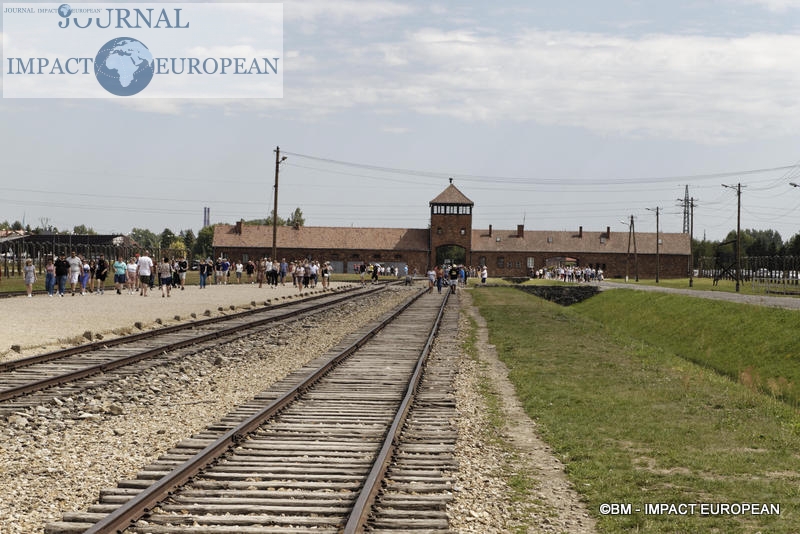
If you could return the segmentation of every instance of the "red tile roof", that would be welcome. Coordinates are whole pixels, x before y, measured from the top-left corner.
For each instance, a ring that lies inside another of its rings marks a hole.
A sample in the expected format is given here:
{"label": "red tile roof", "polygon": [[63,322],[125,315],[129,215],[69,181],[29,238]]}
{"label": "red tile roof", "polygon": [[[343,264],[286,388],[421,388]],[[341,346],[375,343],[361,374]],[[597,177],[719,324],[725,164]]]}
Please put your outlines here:
{"label": "red tile roof", "polygon": [[[551,252],[555,255],[567,255],[579,253],[626,253],[628,249],[628,232],[613,232],[608,237],[605,231],[583,231],[581,238],[578,231],[542,231],[524,230],[523,237],[517,237],[517,230],[493,229],[491,236],[488,229],[473,229],[472,234],[472,252]],[[429,229],[329,227],[298,227],[278,226],[277,231],[277,246],[281,248],[328,249],[353,250],[357,249],[411,251],[429,251]],[[241,234],[236,232],[236,226],[219,224],[215,226],[213,245],[218,248],[272,248],[272,226],[243,225]],[[689,234],[663,232],[658,234],[661,240],[660,254],[689,255]],[[652,232],[636,232],[636,252],[643,254],[656,254],[656,234]],[[631,242],[631,253],[635,252]]]}
{"label": "red tile roof", "polygon": [[[426,251],[429,247],[429,234],[427,229],[375,228],[329,227],[313,227],[303,226],[298,228],[287,226],[277,226],[277,247],[284,248],[325,249],[352,249]],[[242,225],[242,234],[236,233],[236,226],[219,224],[214,227],[213,246],[220,248],[272,248],[273,226]]]}
{"label": "red tile roof", "polygon": [[475,204],[451,183],[447,188],[429,203],[429,205],[438,204],[452,204],[473,206]]}
{"label": "red tile roof", "polygon": [[[490,237],[488,229],[472,229],[472,252],[511,252],[540,251],[551,252],[555,255],[566,255],[574,253],[626,253],[628,249],[628,232],[611,233],[610,237],[604,232],[583,231],[581,238],[578,231],[538,231],[524,230],[522,238],[518,237],[517,230],[501,230],[493,229]],[[666,254],[689,255],[689,234],[659,232],[660,243],[659,253]],[[644,254],[656,254],[656,233],[636,232],[636,252]],[[630,252],[635,252],[632,241]]]}

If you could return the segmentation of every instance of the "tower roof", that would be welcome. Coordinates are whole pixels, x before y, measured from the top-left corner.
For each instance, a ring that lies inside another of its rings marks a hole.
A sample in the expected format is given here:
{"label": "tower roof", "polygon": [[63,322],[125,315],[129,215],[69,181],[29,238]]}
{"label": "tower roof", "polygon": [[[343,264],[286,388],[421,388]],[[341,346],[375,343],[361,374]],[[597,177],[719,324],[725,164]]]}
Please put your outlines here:
{"label": "tower roof", "polygon": [[429,205],[440,204],[450,204],[474,206],[474,203],[469,199],[457,188],[451,183],[446,189],[435,198],[430,201]]}

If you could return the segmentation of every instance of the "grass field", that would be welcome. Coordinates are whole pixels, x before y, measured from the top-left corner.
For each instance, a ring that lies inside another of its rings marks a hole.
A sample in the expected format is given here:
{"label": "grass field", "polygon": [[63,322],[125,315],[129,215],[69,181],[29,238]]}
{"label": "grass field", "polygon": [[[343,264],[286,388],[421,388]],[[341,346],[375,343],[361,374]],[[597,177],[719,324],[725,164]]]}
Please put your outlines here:
{"label": "grass field", "polygon": [[[581,304],[566,309],[511,288],[487,288],[473,291],[474,300],[489,324],[491,342],[496,345],[528,414],[538,422],[540,431],[566,465],[569,477],[597,516],[602,532],[749,532],[800,533],[800,455],[800,416],[797,411],[798,345],[792,338],[792,327],[800,316],[795,312],[622,290],[605,292]],[[676,515],[644,513],[646,504],[752,503],[780,505],[780,515]],[[599,515],[602,503],[631,505],[630,515]]]}

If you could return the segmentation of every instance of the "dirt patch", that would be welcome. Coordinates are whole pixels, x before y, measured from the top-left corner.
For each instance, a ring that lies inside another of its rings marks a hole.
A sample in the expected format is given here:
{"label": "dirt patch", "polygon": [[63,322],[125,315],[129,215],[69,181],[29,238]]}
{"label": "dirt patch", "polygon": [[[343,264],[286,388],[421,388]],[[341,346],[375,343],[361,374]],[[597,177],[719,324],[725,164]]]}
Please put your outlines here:
{"label": "dirt patch", "polygon": [[494,345],[489,344],[486,322],[472,303],[469,291],[462,291],[460,295],[463,308],[478,324],[477,339],[477,350],[480,360],[485,364],[479,369],[490,381],[502,405],[505,423],[501,438],[514,449],[515,453],[508,461],[511,469],[524,472],[534,480],[535,486],[530,496],[535,502],[531,509],[541,511],[533,514],[531,525],[544,532],[596,533],[596,524],[579,495],[571,485],[565,474],[564,465],[552,454],[552,450],[539,436],[534,422],[525,413],[508,378],[508,369],[498,358]]}

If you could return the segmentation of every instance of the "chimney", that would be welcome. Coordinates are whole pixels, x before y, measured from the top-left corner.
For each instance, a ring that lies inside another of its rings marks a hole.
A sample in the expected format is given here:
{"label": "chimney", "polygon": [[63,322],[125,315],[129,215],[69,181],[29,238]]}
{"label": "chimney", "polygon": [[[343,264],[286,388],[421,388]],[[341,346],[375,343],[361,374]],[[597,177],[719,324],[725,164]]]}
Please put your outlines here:
{"label": "chimney", "polygon": [[606,237],[609,238],[610,238],[610,226],[607,226]]}
{"label": "chimney", "polygon": [[490,223],[489,228],[489,237],[493,236],[492,235],[492,226]]}
{"label": "chimney", "polygon": [[517,226],[517,237],[519,238],[523,238],[524,236],[524,224],[520,224],[518,225]]}
{"label": "chimney", "polygon": [[240,220],[236,222],[235,229],[235,233],[241,235],[242,233],[243,219],[240,219]]}
{"label": "chimney", "polygon": [[579,232],[578,237],[581,238],[582,238],[583,228],[582,226],[579,226]]}

